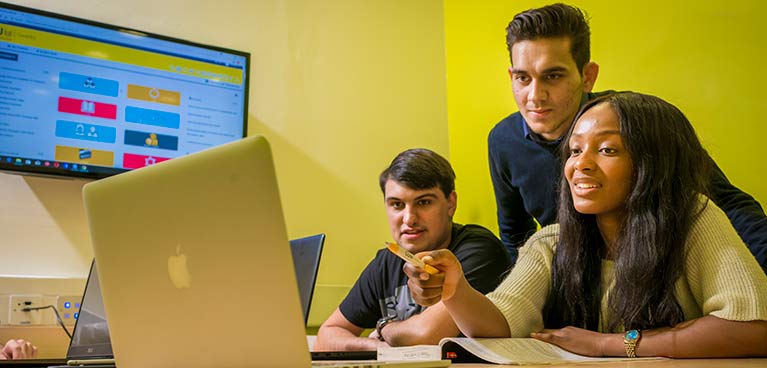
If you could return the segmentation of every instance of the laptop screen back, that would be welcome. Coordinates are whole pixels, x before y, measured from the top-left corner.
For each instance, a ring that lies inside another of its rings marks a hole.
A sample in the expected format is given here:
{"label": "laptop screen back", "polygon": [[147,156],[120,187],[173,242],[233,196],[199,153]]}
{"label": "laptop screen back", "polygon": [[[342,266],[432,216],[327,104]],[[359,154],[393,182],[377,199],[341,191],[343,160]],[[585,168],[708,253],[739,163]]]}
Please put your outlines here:
{"label": "laptop screen back", "polygon": [[318,234],[316,235],[290,240],[290,243],[299,291],[305,323],[308,321],[309,313],[315,284],[319,266],[320,259],[325,238],[325,234]]}
{"label": "laptop screen back", "polygon": [[110,338],[101,295],[101,291],[95,262],[93,262],[90,271],[72,338],[67,354],[67,360],[74,360],[112,358],[113,355]]}
{"label": "laptop screen back", "polygon": [[311,364],[295,274],[270,147],[264,137],[254,136],[196,153],[86,184],[83,189],[83,196],[116,365],[122,368],[178,367],[191,368],[260,366],[267,367],[307,367]]}

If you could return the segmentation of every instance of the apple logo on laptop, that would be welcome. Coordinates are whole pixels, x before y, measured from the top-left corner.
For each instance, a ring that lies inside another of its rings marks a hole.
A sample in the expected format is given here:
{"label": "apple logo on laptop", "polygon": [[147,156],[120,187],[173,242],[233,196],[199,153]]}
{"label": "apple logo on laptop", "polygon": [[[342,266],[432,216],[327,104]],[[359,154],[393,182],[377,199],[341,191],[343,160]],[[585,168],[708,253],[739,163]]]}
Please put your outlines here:
{"label": "apple logo on laptop", "polygon": [[187,256],[181,252],[181,244],[178,244],[176,250],[176,254],[168,257],[168,273],[173,284],[178,289],[186,289],[191,287],[191,275],[188,269],[187,262]]}

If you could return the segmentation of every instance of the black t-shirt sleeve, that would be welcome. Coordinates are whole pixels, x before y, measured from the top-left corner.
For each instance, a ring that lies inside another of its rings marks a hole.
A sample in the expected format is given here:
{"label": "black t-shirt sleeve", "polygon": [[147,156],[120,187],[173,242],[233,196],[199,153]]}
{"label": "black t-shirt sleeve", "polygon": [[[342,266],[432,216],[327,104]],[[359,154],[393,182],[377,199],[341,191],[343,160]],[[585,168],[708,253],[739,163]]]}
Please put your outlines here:
{"label": "black t-shirt sleeve", "polygon": [[473,225],[465,225],[452,249],[462,266],[464,274],[471,285],[483,294],[494,290],[504,278],[511,265],[508,252],[499,239],[487,229]]}
{"label": "black t-shirt sleeve", "polygon": [[362,272],[344,300],[340,304],[339,308],[341,312],[348,321],[361,328],[373,328],[380,317],[381,309],[378,302],[381,298],[379,294],[384,288],[382,285],[382,276],[385,272],[380,249],[376,256]]}

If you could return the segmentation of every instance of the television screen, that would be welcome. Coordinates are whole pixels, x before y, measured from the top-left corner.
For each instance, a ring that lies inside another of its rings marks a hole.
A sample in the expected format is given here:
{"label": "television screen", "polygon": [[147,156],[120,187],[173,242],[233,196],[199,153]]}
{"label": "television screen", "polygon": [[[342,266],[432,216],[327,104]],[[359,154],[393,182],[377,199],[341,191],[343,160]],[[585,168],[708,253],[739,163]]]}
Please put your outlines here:
{"label": "television screen", "polygon": [[99,178],[142,167],[242,138],[246,135],[249,53],[242,52],[7,4],[0,3],[0,170],[47,175]]}

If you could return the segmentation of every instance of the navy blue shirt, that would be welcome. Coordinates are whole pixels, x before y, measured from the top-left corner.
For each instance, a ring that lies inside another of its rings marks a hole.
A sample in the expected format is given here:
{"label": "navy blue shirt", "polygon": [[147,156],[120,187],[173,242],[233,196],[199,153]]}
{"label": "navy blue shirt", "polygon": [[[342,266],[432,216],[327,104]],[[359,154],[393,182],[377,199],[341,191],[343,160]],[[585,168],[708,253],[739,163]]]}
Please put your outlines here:
{"label": "navy blue shirt", "polygon": [[[556,222],[558,187],[563,169],[560,147],[562,138],[552,142],[545,141],[530,130],[521,114],[516,112],[503,119],[489,132],[488,143],[490,171],[495,194],[500,237],[512,256],[512,262],[516,262],[517,250],[536,230],[536,220],[542,227]],[[723,210],[742,239],[767,274],[767,218],[761,205],[751,196],[731,184],[725,175],[710,157],[713,167],[709,190],[712,201]],[[582,104],[589,100],[613,91],[586,94],[582,100]]]}

